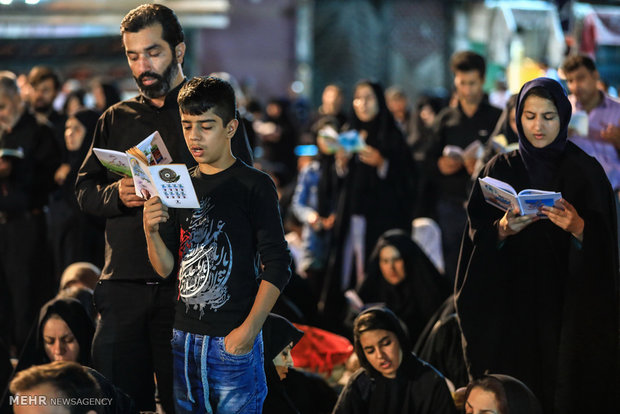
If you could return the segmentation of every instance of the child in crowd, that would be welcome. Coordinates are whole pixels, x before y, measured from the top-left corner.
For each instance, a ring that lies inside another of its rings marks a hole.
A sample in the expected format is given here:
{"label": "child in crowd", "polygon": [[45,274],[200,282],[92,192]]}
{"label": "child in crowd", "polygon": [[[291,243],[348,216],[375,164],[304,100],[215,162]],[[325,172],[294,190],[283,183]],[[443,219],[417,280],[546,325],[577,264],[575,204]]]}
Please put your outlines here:
{"label": "child in crowd", "polygon": [[178,301],[173,334],[174,390],[177,413],[208,412],[260,412],[267,392],[263,361],[262,325],[290,276],[290,256],[284,237],[275,186],[267,175],[243,163],[232,155],[230,144],[239,123],[235,116],[235,94],[229,83],[216,78],[197,77],[187,82],[180,91],[178,99],[184,136],[189,150],[199,165],[190,172],[200,204],[198,209],[168,210],[158,197],[151,198],[144,204],[144,229],[147,241],[149,259],[157,273],[166,278],[178,273],[179,284]]}

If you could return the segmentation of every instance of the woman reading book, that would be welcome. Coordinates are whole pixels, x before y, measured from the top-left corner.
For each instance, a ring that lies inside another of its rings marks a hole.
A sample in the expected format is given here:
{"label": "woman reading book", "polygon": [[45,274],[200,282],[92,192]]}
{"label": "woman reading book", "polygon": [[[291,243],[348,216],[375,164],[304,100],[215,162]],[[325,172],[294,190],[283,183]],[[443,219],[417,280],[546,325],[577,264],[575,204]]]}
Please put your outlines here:
{"label": "woman reading book", "polygon": [[518,150],[494,156],[481,172],[480,177],[489,176],[509,183],[518,191],[527,188],[561,192],[563,198],[553,207],[542,207],[543,217],[520,215],[517,210],[502,211],[485,202],[478,181],[474,186],[468,204],[468,227],[464,234],[456,287],[457,307],[471,376],[478,377],[487,370],[509,374],[521,379],[540,398],[545,413],[590,412],[612,412],[616,405],[614,398],[618,375],[618,260],[616,222],[613,192],[603,170],[597,162],[567,140],[567,128],[571,114],[571,106],[560,84],[548,78],[539,78],[525,84],[518,95],[517,104]]}

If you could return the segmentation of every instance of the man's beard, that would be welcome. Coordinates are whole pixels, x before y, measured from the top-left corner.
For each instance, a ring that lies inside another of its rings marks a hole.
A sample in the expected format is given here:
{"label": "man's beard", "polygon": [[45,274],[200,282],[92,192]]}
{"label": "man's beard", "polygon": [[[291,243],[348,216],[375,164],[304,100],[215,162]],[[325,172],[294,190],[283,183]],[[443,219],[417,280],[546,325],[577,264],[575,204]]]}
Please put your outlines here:
{"label": "man's beard", "polygon": [[[170,91],[172,82],[178,73],[178,68],[177,63],[173,60],[170,64],[164,71],[165,72],[161,75],[154,72],[147,71],[134,78],[142,95],[150,99],[160,98],[166,95]],[[150,85],[144,85],[142,80],[146,77],[157,79],[157,81]]]}
{"label": "man's beard", "polygon": [[48,103],[42,100],[38,100],[33,103],[32,108],[36,113],[47,114],[51,112],[53,108],[53,101],[52,103]]}

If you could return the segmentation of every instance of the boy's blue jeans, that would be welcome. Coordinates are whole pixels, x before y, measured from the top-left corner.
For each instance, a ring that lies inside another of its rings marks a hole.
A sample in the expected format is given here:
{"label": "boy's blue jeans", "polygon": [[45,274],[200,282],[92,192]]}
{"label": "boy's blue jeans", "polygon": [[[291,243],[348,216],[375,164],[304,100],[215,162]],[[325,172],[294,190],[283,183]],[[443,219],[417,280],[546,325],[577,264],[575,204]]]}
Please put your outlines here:
{"label": "boy's blue jeans", "polygon": [[267,388],[263,362],[263,346],[262,331],[256,338],[252,351],[243,355],[234,355],[226,352],[223,337],[212,337],[188,333],[174,329],[172,343],[174,370],[174,392],[176,413],[215,413],[219,414],[240,413],[262,413],[262,408],[267,392]]}

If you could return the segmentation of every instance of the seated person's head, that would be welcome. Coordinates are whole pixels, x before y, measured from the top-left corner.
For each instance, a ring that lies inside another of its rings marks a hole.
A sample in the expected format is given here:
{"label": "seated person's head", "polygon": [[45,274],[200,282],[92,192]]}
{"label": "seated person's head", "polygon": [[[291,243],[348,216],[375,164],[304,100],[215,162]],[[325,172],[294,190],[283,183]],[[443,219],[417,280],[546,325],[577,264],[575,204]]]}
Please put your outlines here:
{"label": "seated person's head", "polygon": [[220,79],[211,77],[194,77],[185,84],[179,91],[178,102],[181,114],[181,122],[186,143],[196,161],[200,164],[213,164],[230,154],[230,142],[238,126],[238,121],[236,117],[236,104],[234,91],[229,83]]}
{"label": "seated person's head", "polygon": [[525,384],[510,376],[494,374],[495,375],[486,375],[481,378],[470,383],[467,388],[464,399],[465,400],[464,411],[465,414],[541,414],[542,410],[538,401],[534,395]]}
{"label": "seated person's head", "polygon": [[298,329],[289,321],[284,317],[271,313],[268,316],[263,327],[264,353],[264,359],[267,365],[270,360],[275,367],[280,380],[285,379],[289,368],[294,366],[291,350],[294,346],[303,336],[304,332]]}
{"label": "seated person's head", "polygon": [[[101,391],[95,379],[79,364],[72,362],[57,361],[49,364],[35,366],[17,373],[10,384],[10,391],[15,397],[13,408],[15,414],[35,413],[42,414],[53,413],[62,414],[95,413],[102,412],[101,407],[88,404],[95,401],[90,399],[101,397]],[[50,400],[58,398],[70,399],[81,402],[70,405],[54,405],[55,401]]]}
{"label": "seated person's head", "polygon": [[91,344],[94,333],[94,324],[83,305],[77,299],[64,298],[51,300],[41,309],[37,341],[37,350],[40,360],[45,362],[56,361],[70,361],[77,362],[83,365],[90,365],[90,354]]}
{"label": "seated person's head", "polygon": [[393,312],[384,307],[372,307],[362,312],[355,318],[353,331],[354,337],[354,348],[362,367],[366,369],[371,376],[381,375],[387,378],[395,378],[403,358],[403,353],[409,353],[412,347],[402,323]]}
{"label": "seated person's head", "polygon": [[91,290],[94,290],[101,274],[101,270],[93,264],[88,262],[77,262],[68,266],[64,271],[61,277],[60,290],[62,290],[76,285],[85,287]]}

